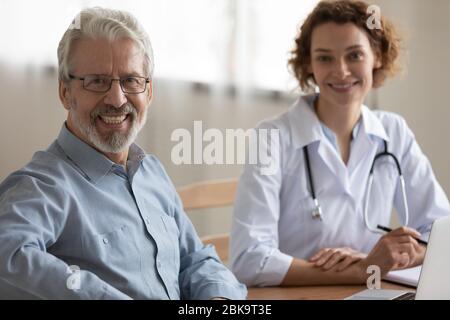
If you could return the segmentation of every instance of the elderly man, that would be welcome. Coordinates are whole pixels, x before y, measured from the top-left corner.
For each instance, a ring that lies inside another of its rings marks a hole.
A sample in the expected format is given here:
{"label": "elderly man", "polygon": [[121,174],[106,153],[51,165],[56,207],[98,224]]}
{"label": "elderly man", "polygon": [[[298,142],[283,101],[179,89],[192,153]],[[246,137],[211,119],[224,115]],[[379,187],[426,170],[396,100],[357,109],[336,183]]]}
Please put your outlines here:
{"label": "elderly man", "polygon": [[212,246],[203,246],[185,213],[177,193],[160,163],[154,156],[148,155],[133,142],[146,121],[147,111],[152,99],[152,80],[153,60],[150,42],[146,33],[135,19],[126,12],[95,8],[82,11],[76,24],[67,30],[60,42],[58,50],[59,70],[59,96],[69,115],[58,136],[48,150],[37,152],[26,166],[8,177],[0,186],[0,298],[49,299],[206,299],[218,298],[241,299],[246,298],[246,289],[220,261]]}

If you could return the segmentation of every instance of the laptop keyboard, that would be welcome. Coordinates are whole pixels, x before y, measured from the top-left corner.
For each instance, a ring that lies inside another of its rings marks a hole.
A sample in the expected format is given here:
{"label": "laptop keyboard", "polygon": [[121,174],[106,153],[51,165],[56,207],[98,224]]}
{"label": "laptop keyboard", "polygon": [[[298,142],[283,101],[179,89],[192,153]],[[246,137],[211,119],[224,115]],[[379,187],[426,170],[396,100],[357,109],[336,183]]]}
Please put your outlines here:
{"label": "laptop keyboard", "polygon": [[395,298],[394,300],[414,300],[415,298],[415,292],[409,292],[405,293],[400,296]]}

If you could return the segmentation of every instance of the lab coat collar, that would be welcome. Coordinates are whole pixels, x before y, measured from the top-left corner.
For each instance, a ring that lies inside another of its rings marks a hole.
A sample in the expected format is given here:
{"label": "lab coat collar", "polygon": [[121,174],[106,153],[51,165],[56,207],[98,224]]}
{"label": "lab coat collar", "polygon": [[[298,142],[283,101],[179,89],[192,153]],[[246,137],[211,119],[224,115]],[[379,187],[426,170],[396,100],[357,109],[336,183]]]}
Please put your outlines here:
{"label": "lab coat collar", "polygon": [[314,142],[319,141],[325,138],[320,122],[312,107],[317,95],[307,95],[299,98],[299,99],[288,112],[288,119],[292,135],[292,143],[295,148],[301,148]]}
{"label": "lab coat collar", "polygon": [[380,120],[367,106],[363,105],[362,108],[362,118],[364,126],[365,134],[370,135],[378,137],[386,141],[387,142],[389,142],[389,138],[383,125]]}
{"label": "lab coat collar", "polygon": [[[301,96],[299,99],[288,112],[288,119],[292,134],[292,143],[295,148],[301,148],[314,142],[326,139],[323,132],[320,122],[312,107],[314,102],[317,97],[317,94]],[[389,142],[389,139],[382,123],[376,116],[367,106],[363,105],[362,108],[362,129],[365,134],[375,136]]]}

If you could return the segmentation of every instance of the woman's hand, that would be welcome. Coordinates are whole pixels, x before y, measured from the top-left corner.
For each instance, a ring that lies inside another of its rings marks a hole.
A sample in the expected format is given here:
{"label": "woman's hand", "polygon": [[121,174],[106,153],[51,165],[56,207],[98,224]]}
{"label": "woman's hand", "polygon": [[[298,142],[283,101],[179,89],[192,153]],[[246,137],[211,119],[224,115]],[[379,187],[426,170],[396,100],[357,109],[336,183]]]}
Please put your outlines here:
{"label": "woman's hand", "polygon": [[342,248],[325,248],[320,250],[314,255],[309,259],[309,262],[313,262],[316,267],[320,267],[325,271],[329,270],[333,268],[338,272],[343,271],[354,263],[366,258],[366,255],[350,248],[346,247]]}
{"label": "woman's hand", "polygon": [[372,265],[376,265],[380,268],[382,276],[391,270],[395,270],[413,267],[422,264],[424,259],[426,249],[425,246],[419,244],[415,238],[420,238],[420,233],[412,229],[405,227],[401,227],[381,237],[377,243],[364,261],[367,266]]}

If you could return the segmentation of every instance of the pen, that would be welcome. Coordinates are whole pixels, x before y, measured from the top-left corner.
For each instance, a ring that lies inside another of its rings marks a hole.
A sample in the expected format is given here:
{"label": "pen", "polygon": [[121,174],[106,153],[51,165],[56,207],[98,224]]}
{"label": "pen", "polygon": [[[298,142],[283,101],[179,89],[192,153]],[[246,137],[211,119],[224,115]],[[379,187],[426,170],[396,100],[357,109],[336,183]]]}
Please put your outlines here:
{"label": "pen", "polygon": [[[393,231],[392,229],[381,225],[377,225],[377,228],[384,231],[389,232]],[[423,239],[413,238],[417,240],[417,242],[425,246],[429,245],[427,244],[429,243],[423,240],[421,240]]]}

